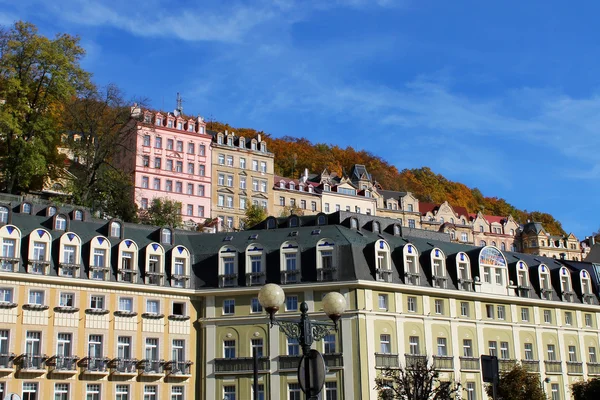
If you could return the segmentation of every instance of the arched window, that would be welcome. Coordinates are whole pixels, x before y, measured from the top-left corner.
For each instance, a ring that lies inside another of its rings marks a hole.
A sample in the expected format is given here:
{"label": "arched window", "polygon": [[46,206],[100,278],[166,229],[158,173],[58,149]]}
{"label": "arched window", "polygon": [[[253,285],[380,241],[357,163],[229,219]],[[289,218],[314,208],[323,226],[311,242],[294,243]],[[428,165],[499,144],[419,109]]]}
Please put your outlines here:
{"label": "arched window", "polygon": [[67,220],[65,216],[61,214],[56,216],[54,222],[54,230],[56,230],[65,231],[67,227]]}
{"label": "arched window", "polygon": [[450,223],[454,224],[455,222],[454,218],[451,218],[450,221]]}
{"label": "arched window", "polygon": [[8,207],[2,206],[0,206],[0,224],[7,224],[8,222],[9,211]]}
{"label": "arched window", "polygon": [[456,256],[457,275],[458,279],[458,285],[460,290],[469,291],[473,291],[473,280],[471,274],[471,269],[470,260],[467,254],[463,252],[459,252]]}
{"label": "arched window", "polygon": [[387,282],[391,282],[392,278],[392,272],[390,254],[390,248],[388,244],[385,240],[380,239],[375,242],[375,258],[376,274],[377,280]]}
{"label": "arched window", "polygon": [[297,216],[291,216],[289,219],[289,227],[298,227],[299,221]]}
{"label": "arched window", "polygon": [[120,238],[121,236],[121,229],[122,227],[120,222],[116,221],[112,221],[110,224],[110,236]]}
{"label": "arched window", "polygon": [[463,219],[461,219],[461,223],[462,225],[466,225],[466,221],[463,217]]}
{"label": "arched window", "polygon": [[276,222],[275,218],[274,218],[270,217],[272,218],[267,219],[267,229],[275,229],[276,227]]}
{"label": "arched window", "polygon": [[219,251],[219,287],[229,287],[236,286],[238,281],[238,253],[237,249],[231,246],[223,246]]}
{"label": "arched window", "polygon": [[164,244],[172,244],[172,233],[171,229],[167,228],[162,228],[161,231],[161,243]]}
{"label": "arched window", "polygon": [[583,302],[587,304],[594,304],[594,296],[592,292],[591,280],[589,274],[585,269],[580,272],[581,288]]}
{"label": "arched window", "polygon": [[190,268],[190,254],[188,250],[183,246],[179,245],[171,250],[171,286],[174,287],[185,288],[189,286],[188,284],[190,276],[189,270]]}
{"label": "arched window", "polygon": [[451,232],[450,230],[450,236],[452,240],[456,240],[456,233],[453,229]]}
{"label": "arched window", "polygon": [[335,243],[330,239],[320,239],[316,246],[317,252],[317,279],[320,281],[333,281],[337,280],[337,255],[335,249]]}
{"label": "arched window", "polygon": [[487,241],[481,240],[480,243],[480,247],[485,247],[487,245],[486,242]]}
{"label": "arched window", "polygon": [[25,214],[31,214],[32,210],[32,206],[31,203],[26,202],[22,204],[22,208],[21,212]]}
{"label": "arched window", "polygon": [[413,285],[419,285],[420,281],[419,255],[417,250],[412,244],[408,244],[403,247],[404,264],[405,283]]}
{"label": "arched window", "polygon": [[378,233],[380,232],[380,226],[379,222],[375,221],[373,221],[373,232]]}
{"label": "arched window", "polygon": [[396,224],[393,227],[393,232],[394,236],[400,236],[401,233],[401,229],[400,225]]}
{"label": "arched window", "polygon": [[298,244],[293,241],[287,241],[282,244],[280,251],[281,280],[281,284],[297,283],[301,281],[300,258],[300,254]]}
{"label": "arched window", "polygon": [[552,298],[552,290],[550,274],[549,269],[546,265],[542,264],[538,267],[540,286],[540,293],[542,299],[551,300]]}
{"label": "arched window", "polygon": [[569,270],[564,266],[560,268],[560,278],[562,297],[563,300],[569,302],[573,302],[574,298],[573,288],[572,290],[571,276]]}
{"label": "arched window", "polygon": [[265,281],[265,273],[266,271],[265,254],[263,246],[257,243],[253,243],[247,246],[245,253],[246,259],[246,286],[264,285]]}
{"label": "arched window", "polygon": [[60,239],[59,269],[59,275],[67,277],[79,277],[79,269],[81,265],[80,259],[81,255],[81,240],[79,236],[74,233],[69,232],[62,235]]}
{"label": "arched window", "polygon": [[501,242],[501,249],[502,251],[506,251],[506,244],[503,242]]}
{"label": "arched window", "polygon": [[443,252],[439,248],[435,248],[431,251],[432,279],[432,283],[434,287],[446,289],[447,285],[447,275],[446,266],[445,262],[446,258]]}
{"label": "arched window", "polygon": [[137,275],[138,277],[138,247],[136,243],[130,239],[122,240],[119,245],[118,272],[117,280],[121,282],[135,283],[138,282]]}
{"label": "arched window", "polygon": [[491,245],[495,247],[497,247],[497,245],[495,241],[492,241]]}
{"label": "arched window", "polygon": [[51,243],[52,237],[45,229],[36,229],[29,234],[29,254],[28,273],[47,275],[49,271],[49,267],[51,258]]}
{"label": "arched window", "polygon": [[47,216],[54,216],[57,212],[57,207],[53,206],[51,206],[47,208]]}
{"label": "arched window", "polygon": [[159,243],[150,243],[146,248],[146,255],[144,277],[145,283],[149,285],[154,285],[161,286],[163,283],[165,256],[164,248]]}
{"label": "arched window", "polygon": [[317,218],[317,225],[321,226],[326,224],[326,217],[323,215],[319,215]]}
{"label": "arched window", "polygon": [[356,218],[351,218],[351,228],[354,229],[358,229],[358,222]]}
{"label": "arched window", "polygon": [[484,278],[481,280],[483,291],[501,294],[508,294],[507,289],[507,262],[502,253],[497,249],[495,247],[487,246],[480,251],[479,258],[479,276]]}
{"label": "arched window", "polygon": [[79,210],[75,210],[73,216],[74,216],[74,220],[81,221],[83,220],[83,211]]}
{"label": "arched window", "polygon": [[19,264],[21,244],[21,232],[16,226],[10,225],[5,225],[0,228],[0,271],[11,272],[17,272]]}
{"label": "arched window", "polygon": [[516,266],[517,272],[517,295],[521,297],[530,298],[530,283],[528,271],[528,267],[526,263],[522,261],[519,261]]}
{"label": "arched window", "polygon": [[110,255],[111,245],[107,238],[101,236],[97,236],[90,241],[90,259],[89,278],[96,280],[105,280],[108,278],[108,274],[110,270]]}
{"label": "arched window", "polygon": [[439,220],[442,225],[444,222],[444,218],[442,217],[440,217]]}

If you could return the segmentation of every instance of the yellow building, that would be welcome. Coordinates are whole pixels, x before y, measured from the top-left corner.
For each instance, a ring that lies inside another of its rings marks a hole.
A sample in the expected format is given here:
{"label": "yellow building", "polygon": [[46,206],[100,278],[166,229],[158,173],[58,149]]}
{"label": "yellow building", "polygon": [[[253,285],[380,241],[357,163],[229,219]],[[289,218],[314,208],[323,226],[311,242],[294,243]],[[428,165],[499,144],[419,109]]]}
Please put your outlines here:
{"label": "yellow building", "polygon": [[518,231],[519,247],[520,251],[527,254],[540,255],[557,259],[565,259],[578,261],[582,259],[582,250],[578,239],[571,233],[565,236],[559,235],[550,235],[543,227],[541,223],[533,222],[528,222]]}

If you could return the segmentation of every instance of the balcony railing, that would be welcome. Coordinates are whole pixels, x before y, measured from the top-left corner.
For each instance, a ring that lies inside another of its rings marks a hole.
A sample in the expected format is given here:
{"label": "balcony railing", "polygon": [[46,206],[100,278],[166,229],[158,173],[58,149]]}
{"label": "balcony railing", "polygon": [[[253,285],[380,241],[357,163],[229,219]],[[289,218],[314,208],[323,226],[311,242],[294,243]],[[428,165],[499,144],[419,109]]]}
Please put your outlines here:
{"label": "balcony railing", "polygon": [[15,355],[13,354],[0,354],[0,369],[12,369],[14,365],[14,361]]}
{"label": "balcony railing", "polygon": [[236,286],[237,282],[237,279],[238,275],[236,274],[222,274],[218,276],[220,287],[231,287]]}
{"label": "balcony railing", "polygon": [[594,304],[594,299],[595,295],[590,293],[587,293],[583,294],[583,302],[586,304]]}
{"label": "balcony railing", "polygon": [[375,353],[376,368],[395,368],[399,367],[399,359],[397,354],[381,353]]}
{"label": "balcony railing", "polygon": [[263,272],[250,272],[246,274],[246,285],[249,286],[261,285],[264,284],[264,279],[265,273]]}
{"label": "balcony railing", "polygon": [[108,365],[109,359],[105,357],[87,357],[86,362],[85,371],[93,373],[106,373]]}
{"label": "balcony railing", "polygon": [[47,274],[47,270],[50,263],[49,261],[39,260],[29,260],[28,265],[28,271],[29,273],[46,275]]}
{"label": "balcony railing", "polygon": [[600,375],[600,363],[594,362],[589,362],[587,363],[588,373],[590,375]]}
{"label": "balcony railing", "polygon": [[282,370],[292,369],[294,370],[298,368],[301,359],[300,355],[295,356],[285,355],[281,355],[283,356],[279,356],[279,369]]}
{"label": "balcony railing", "polygon": [[544,360],[546,373],[562,373],[562,365],[561,361],[557,361],[553,360],[553,361],[546,360],[545,362]]}
{"label": "balcony railing", "polygon": [[451,356],[433,356],[433,363],[435,368],[439,370],[453,370],[454,366],[454,358]]}
{"label": "balcony railing", "polygon": [[574,362],[568,361],[566,362],[567,368],[567,373],[570,374],[574,374],[579,375],[583,374],[583,363],[581,362]]}
{"label": "balcony railing", "polygon": [[434,286],[434,287],[441,288],[446,288],[447,286],[447,280],[448,278],[444,276],[435,276],[437,277],[433,277],[432,282]]}
{"label": "balcony railing", "polygon": [[425,355],[413,354],[405,354],[405,364],[407,368],[411,368],[420,365],[427,365],[427,356]]}
{"label": "balcony railing", "polygon": [[163,374],[164,372],[164,360],[142,360],[143,366],[143,373],[146,374]]}
{"label": "balcony railing", "polygon": [[391,282],[392,276],[392,270],[390,269],[377,268],[376,271],[376,276],[377,280],[387,282]]}
{"label": "balcony railing", "polygon": [[517,289],[517,293],[519,297],[528,298],[530,297],[530,292],[531,288],[528,286],[518,286]]}
{"label": "balcony railing", "polygon": [[138,365],[138,359],[133,359],[117,358],[111,361],[115,372],[121,374],[133,374],[137,373]]}
{"label": "balcony railing", "polygon": [[61,263],[60,266],[60,270],[59,274],[62,276],[71,277],[77,277],[77,273],[79,269],[81,266],[80,264],[72,263]]}
{"label": "balcony railing", "polygon": [[137,275],[137,271],[126,269],[122,269],[118,271],[118,281],[123,282],[125,282],[134,283]]}
{"label": "balcony railing", "polygon": [[542,299],[548,300],[552,300],[552,294],[553,290],[549,288],[542,288],[541,291],[541,295]]}
{"label": "balcony railing", "polygon": [[459,285],[459,289],[465,291],[473,291],[473,280],[469,279],[459,279],[458,281]]}
{"label": "balcony railing", "polygon": [[146,272],[145,275],[146,284],[152,285],[156,285],[160,286],[162,283],[163,274],[160,272]]}
{"label": "balcony railing", "polygon": [[191,368],[192,362],[189,360],[182,361],[180,360],[172,360],[168,362],[168,366],[170,370],[170,375],[175,375],[184,376],[191,375]]}
{"label": "balcony railing", "polygon": [[320,281],[332,281],[336,280],[337,274],[337,267],[325,267],[323,268],[318,268],[317,271],[317,280]]}
{"label": "balcony railing", "polygon": [[53,359],[54,367],[55,371],[75,371],[77,368],[77,361],[80,357],[74,356],[56,355]]}
{"label": "balcony railing", "polygon": [[283,284],[298,283],[300,282],[300,271],[298,270],[292,270],[288,271],[281,271],[281,283]]}
{"label": "balcony railing", "polygon": [[[249,372],[253,371],[253,357],[241,357],[239,358],[221,358],[215,359],[215,373],[226,373]],[[269,368],[269,361],[268,357],[258,357],[258,367],[260,371],[267,371]],[[292,356],[298,359],[293,368],[297,368],[301,357]],[[287,356],[280,356],[280,369],[288,369],[281,366],[282,358]]]}
{"label": "balcony railing", "polygon": [[480,368],[480,361],[478,357],[459,357],[460,359],[460,369],[463,370],[479,370]]}
{"label": "balcony railing", "polygon": [[341,353],[331,353],[327,354],[323,354],[326,366],[331,369],[338,368],[343,368],[343,358]]}
{"label": "balcony railing", "polygon": [[24,353],[21,357],[20,363],[21,369],[28,370],[41,370],[45,369],[45,365],[47,358],[45,355],[37,355]]}
{"label": "balcony railing", "polygon": [[517,364],[517,360],[515,359],[499,359],[498,362],[499,366],[499,370],[502,372],[507,372],[512,370]]}
{"label": "balcony railing", "polygon": [[539,360],[521,360],[521,364],[522,366],[527,372],[538,373],[540,372]]}
{"label": "balcony railing", "polygon": [[171,286],[173,287],[186,288],[189,286],[188,283],[190,278],[189,275],[172,275],[171,280]]}
{"label": "balcony railing", "polygon": [[417,273],[416,273],[409,272],[405,273],[405,280],[406,284],[417,285],[419,285],[420,275]]}
{"label": "balcony railing", "polygon": [[18,269],[19,263],[19,259],[17,258],[5,257],[0,257],[0,270],[8,272],[16,272]]}

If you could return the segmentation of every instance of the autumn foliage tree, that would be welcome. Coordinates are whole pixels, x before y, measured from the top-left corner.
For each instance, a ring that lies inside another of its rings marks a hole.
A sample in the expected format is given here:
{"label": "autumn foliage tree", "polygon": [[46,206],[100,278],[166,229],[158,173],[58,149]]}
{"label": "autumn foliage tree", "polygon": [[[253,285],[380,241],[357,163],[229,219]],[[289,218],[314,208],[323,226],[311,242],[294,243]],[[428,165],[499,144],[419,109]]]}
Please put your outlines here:
{"label": "autumn foliage tree", "polygon": [[[511,370],[500,375],[497,387],[497,400],[547,400],[544,391],[540,383],[540,379],[539,375],[530,373],[521,366],[517,365]],[[486,388],[486,392],[491,399],[494,389],[489,384]]]}

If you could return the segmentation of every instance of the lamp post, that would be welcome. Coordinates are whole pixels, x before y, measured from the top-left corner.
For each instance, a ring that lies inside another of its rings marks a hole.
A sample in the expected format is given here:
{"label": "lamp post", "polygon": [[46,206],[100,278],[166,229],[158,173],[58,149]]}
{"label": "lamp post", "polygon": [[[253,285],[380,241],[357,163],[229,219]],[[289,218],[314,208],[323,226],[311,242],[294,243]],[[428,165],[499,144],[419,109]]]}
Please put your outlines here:
{"label": "lamp post", "polygon": [[[258,295],[259,302],[269,315],[270,321],[270,326],[277,325],[287,338],[297,339],[303,354],[299,367],[299,381],[305,380],[303,389],[307,399],[315,399],[322,387],[322,381],[319,387],[311,387],[311,366],[310,357],[316,352],[321,360],[320,353],[310,349],[313,342],[321,340],[330,332],[338,329],[338,321],[346,308],[346,300],[343,295],[337,292],[331,292],[323,297],[323,311],[333,322],[316,321],[310,320],[308,316],[308,304],[303,301],[300,306],[300,319],[292,320],[275,319],[275,314],[285,301],[285,293],[279,285],[270,283],[261,288]],[[303,371],[304,377],[300,376]]]}
{"label": "lamp post", "polygon": [[543,388],[544,398],[548,399],[547,398],[546,389],[546,386],[549,382],[550,384],[551,379],[548,377],[547,377],[543,380],[543,384],[541,381],[542,390]]}

